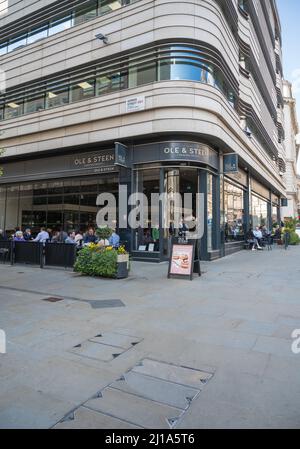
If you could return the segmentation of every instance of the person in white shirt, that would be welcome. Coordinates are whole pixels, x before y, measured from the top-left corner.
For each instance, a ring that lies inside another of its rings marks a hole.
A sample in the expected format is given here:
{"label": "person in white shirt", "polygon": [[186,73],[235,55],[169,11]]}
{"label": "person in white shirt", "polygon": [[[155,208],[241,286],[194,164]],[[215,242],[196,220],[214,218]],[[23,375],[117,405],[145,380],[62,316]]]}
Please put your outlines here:
{"label": "person in white shirt", "polygon": [[50,239],[49,234],[45,229],[45,228],[42,227],[40,230],[40,232],[37,236],[33,241],[35,242],[39,242],[43,243]]}
{"label": "person in white shirt", "polygon": [[258,243],[258,249],[262,249],[261,246],[261,242],[263,238],[262,232],[259,227],[255,227],[257,228],[253,231],[253,234],[256,239]]}

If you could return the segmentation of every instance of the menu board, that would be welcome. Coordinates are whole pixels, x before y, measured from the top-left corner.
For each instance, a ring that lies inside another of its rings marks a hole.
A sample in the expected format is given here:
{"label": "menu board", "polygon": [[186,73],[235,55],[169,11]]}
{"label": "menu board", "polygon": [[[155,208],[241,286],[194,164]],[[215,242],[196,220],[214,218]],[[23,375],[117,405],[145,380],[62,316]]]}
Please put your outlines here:
{"label": "menu board", "polygon": [[170,275],[183,276],[189,277],[192,279],[193,274],[194,260],[195,244],[173,244],[172,247],[170,260],[168,278]]}

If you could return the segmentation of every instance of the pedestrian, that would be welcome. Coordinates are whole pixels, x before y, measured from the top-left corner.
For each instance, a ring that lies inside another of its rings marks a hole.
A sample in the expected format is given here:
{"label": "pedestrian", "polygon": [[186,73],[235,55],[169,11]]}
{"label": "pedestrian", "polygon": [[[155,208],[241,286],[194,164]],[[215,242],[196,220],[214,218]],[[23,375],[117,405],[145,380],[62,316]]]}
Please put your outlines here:
{"label": "pedestrian", "polygon": [[40,231],[37,236],[33,241],[36,242],[44,243],[49,240],[49,234],[45,229],[44,227],[41,227]]}

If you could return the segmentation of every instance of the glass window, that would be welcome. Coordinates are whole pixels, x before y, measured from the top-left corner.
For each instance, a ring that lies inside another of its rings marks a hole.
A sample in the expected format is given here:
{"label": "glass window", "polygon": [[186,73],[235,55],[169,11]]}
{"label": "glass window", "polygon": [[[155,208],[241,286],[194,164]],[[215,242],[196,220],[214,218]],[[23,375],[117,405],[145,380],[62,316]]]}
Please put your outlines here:
{"label": "glass window", "polygon": [[252,195],[251,199],[252,207],[252,226],[253,228],[263,226],[267,226],[267,228],[269,224],[268,221],[268,202],[262,199],[255,195]]}
{"label": "glass window", "polygon": [[31,98],[25,99],[24,104],[24,114],[29,113],[31,113],[41,111],[45,109],[45,98],[44,94],[36,94],[36,96],[34,96]]}
{"label": "glass window", "polygon": [[27,34],[23,34],[9,40],[8,47],[8,52],[10,52],[12,51],[23,47],[26,46],[27,40]]}
{"label": "glass window", "polygon": [[[143,193],[147,199],[146,204],[142,203],[142,208],[145,207],[144,214],[142,213],[143,217],[136,217],[141,220],[141,225],[135,230],[134,247],[135,250],[154,252],[159,251],[159,239],[160,235],[159,230],[159,201],[155,201],[152,195],[155,194],[159,195],[160,175],[160,168],[154,168],[152,169],[135,171],[135,177],[136,193]],[[142,198],[137,198],[138,204],[141,204]]]}
{"label": "glass window", "polygon": [[92,0],[84,5],[84,6],[76,8],[74,12],[74,25],[78,25],[94,18],[97,16],[97,0]]}
{"label": "glass window", "polygon": [[55,20],[50,21],[49,34],[49,36],[51,36],[59,32],[69,29],[72,25],[72,16],[70,12],[68,15],[59,18],[53,19]]}
{"label": "glass window", "polygon": [[18,214],[19,198],[19,185],[7,187],[6,213],[5,220],[5,229],[6,233],[10,235],[14,233],[16,227],[19,226]]}
{"label": "glass window", "polygon": [[65,85],[56,85],[52,87],[48,86],[46,96],[46,108],[50,108],[58,106],[61,106],[69,103],[69,87]]}
{"label": "glass window", "polygon": [[243,239],[244,233],[244,190],[226,181],[224,183],[224,192],[225,226],[225,239],[230,240],[234,239],[235,240]]}
{"label": "glass window", "polygon": [[71,94],[71,102],[87,99],[94,96],[95,94],[95,80],[93,80],[89,79],[78,83],[72,86],[70,94]]}
{"label": "glass window", "polygon": [[4,118],[4,107],[0,106],[0,120],[3,120]]}
{"label": "glass window", "polygon": [[100,15],[108,13],[116,10],[122,7],[122,0],[100,0],[99,3],[99,11]]}
{"label": "glass window", "polygon": [[127,80],[126,73],[117,72],[113,74],[102,75],[96,78],[96,95],[100,95],[115,91],[122,89],[126,87]]}
{"label": "glass window", "polygon": [[5,230],[4,229],[5,221],[4,223],[5,217],[5,212],[6,194],[6,188],[4,187],[0,187],[0,229],[3,230]]}
{"label": "glass window", "polygon": [[5,107],[5,116],[4,114],[5,119],[9,119],[18,117],[22,115],[23,113],[23,102],[19,100],[17,101],[12,101],[6,104]]}
{"label": "glass window", "polygon": [[213,175],[209,174],[207,176],[207,249],[208,251],[212,251],[212,244],[213,222]]}
{"label": "glass window", "polygon": [[33,202],[33,186],[30,184],[20,184],[19,210],[20,222],[23,230],[27,228],[32,228],[33,224],[33,216],[32,212]]}
{"label": "glass window", "polygon": [[135,66],[131,67],[129,65],[129,88],[138,86],[150,83],[155,82],[157,78],[156,71],[157,73],[156,66],[156,62],[148,61],[143,62],[145,63],[139,63],[139,66]]}
{"label": "glass window", "polygon": [[6,42],[2,43],[0,43],[0,56],[6,54],[8,50],[8,43]]}
{"label": "glass window", "polygon": [[277,205],[273,205],[272,208],[272,224],[273,226],[278,224],[278,207]]}
{"label": "glass window", "polygon": [[34,28],[29,31],[27,39],[27,44],[30,44],[35,42],[48,36],[48,30],[49,26],[48,23],[41,26],[37,27]]}

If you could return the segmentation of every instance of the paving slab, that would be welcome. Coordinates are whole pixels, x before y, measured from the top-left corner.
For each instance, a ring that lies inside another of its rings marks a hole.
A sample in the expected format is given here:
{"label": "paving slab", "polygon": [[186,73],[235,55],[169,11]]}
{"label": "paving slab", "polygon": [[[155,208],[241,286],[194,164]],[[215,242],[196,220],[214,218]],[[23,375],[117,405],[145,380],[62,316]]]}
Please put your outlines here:
{"label": "paving slab", "polygon": [[115,358],[122,354],[124,351],[123,349],[115,346],[111,346],[93,342],[94,341],[87,341],[73,347],[70,352],[79,356],[99,360],[106,362],[111,361]]}
{"label": "paving slab", "polygon": [[133,346],[139,343],[142,339],[136,336],[129,335],[117,333],[115,332],[102,332],[97,335],[89,339],[89,341],[118,347],[124,350],[130,349]]}
{"label": "paving slab", "polygon": [[57,424],[52,428],[57,429],[137,429],[142,428],[132,424],[127,421],[124,421],[102,413],[100,412],[96,412],[85,407],[80,407],[72,413],[69,418]]}
{"label": "paving slab", "polygon": [[195,388],[199,390],[207,381],[211,379],[213,373],[209,373],[188,367],[178,366],[167,363],[149,359],[144,359],[140,364],[134,367],[132,371],[136,373],[141,373],[153,377],[158,377],[162,379]]}
{"label": "paving slab", "polygon": [[111,384],[109,388],[114,388],[128,393],[137,395],[151,400],[169,405],[183,410],[187,409],[199,393],[201,389],[195,389],[171,382],[166,381],[161,379],[143,375],[131,371],[131,372],[124,374],[124,376]]}
{"label": "paving slab", "polygon": [[89,408],[112,416],[119,419],[125,420],[133,424],[146,428],[166,429],[170,428],[169,420],[173,420],[177,421],[183,412],[181,409],[165,405],[130,394],[111,388],[107,388],[101,392],[103,396],[100,398],[88,400],[84,405]]}

